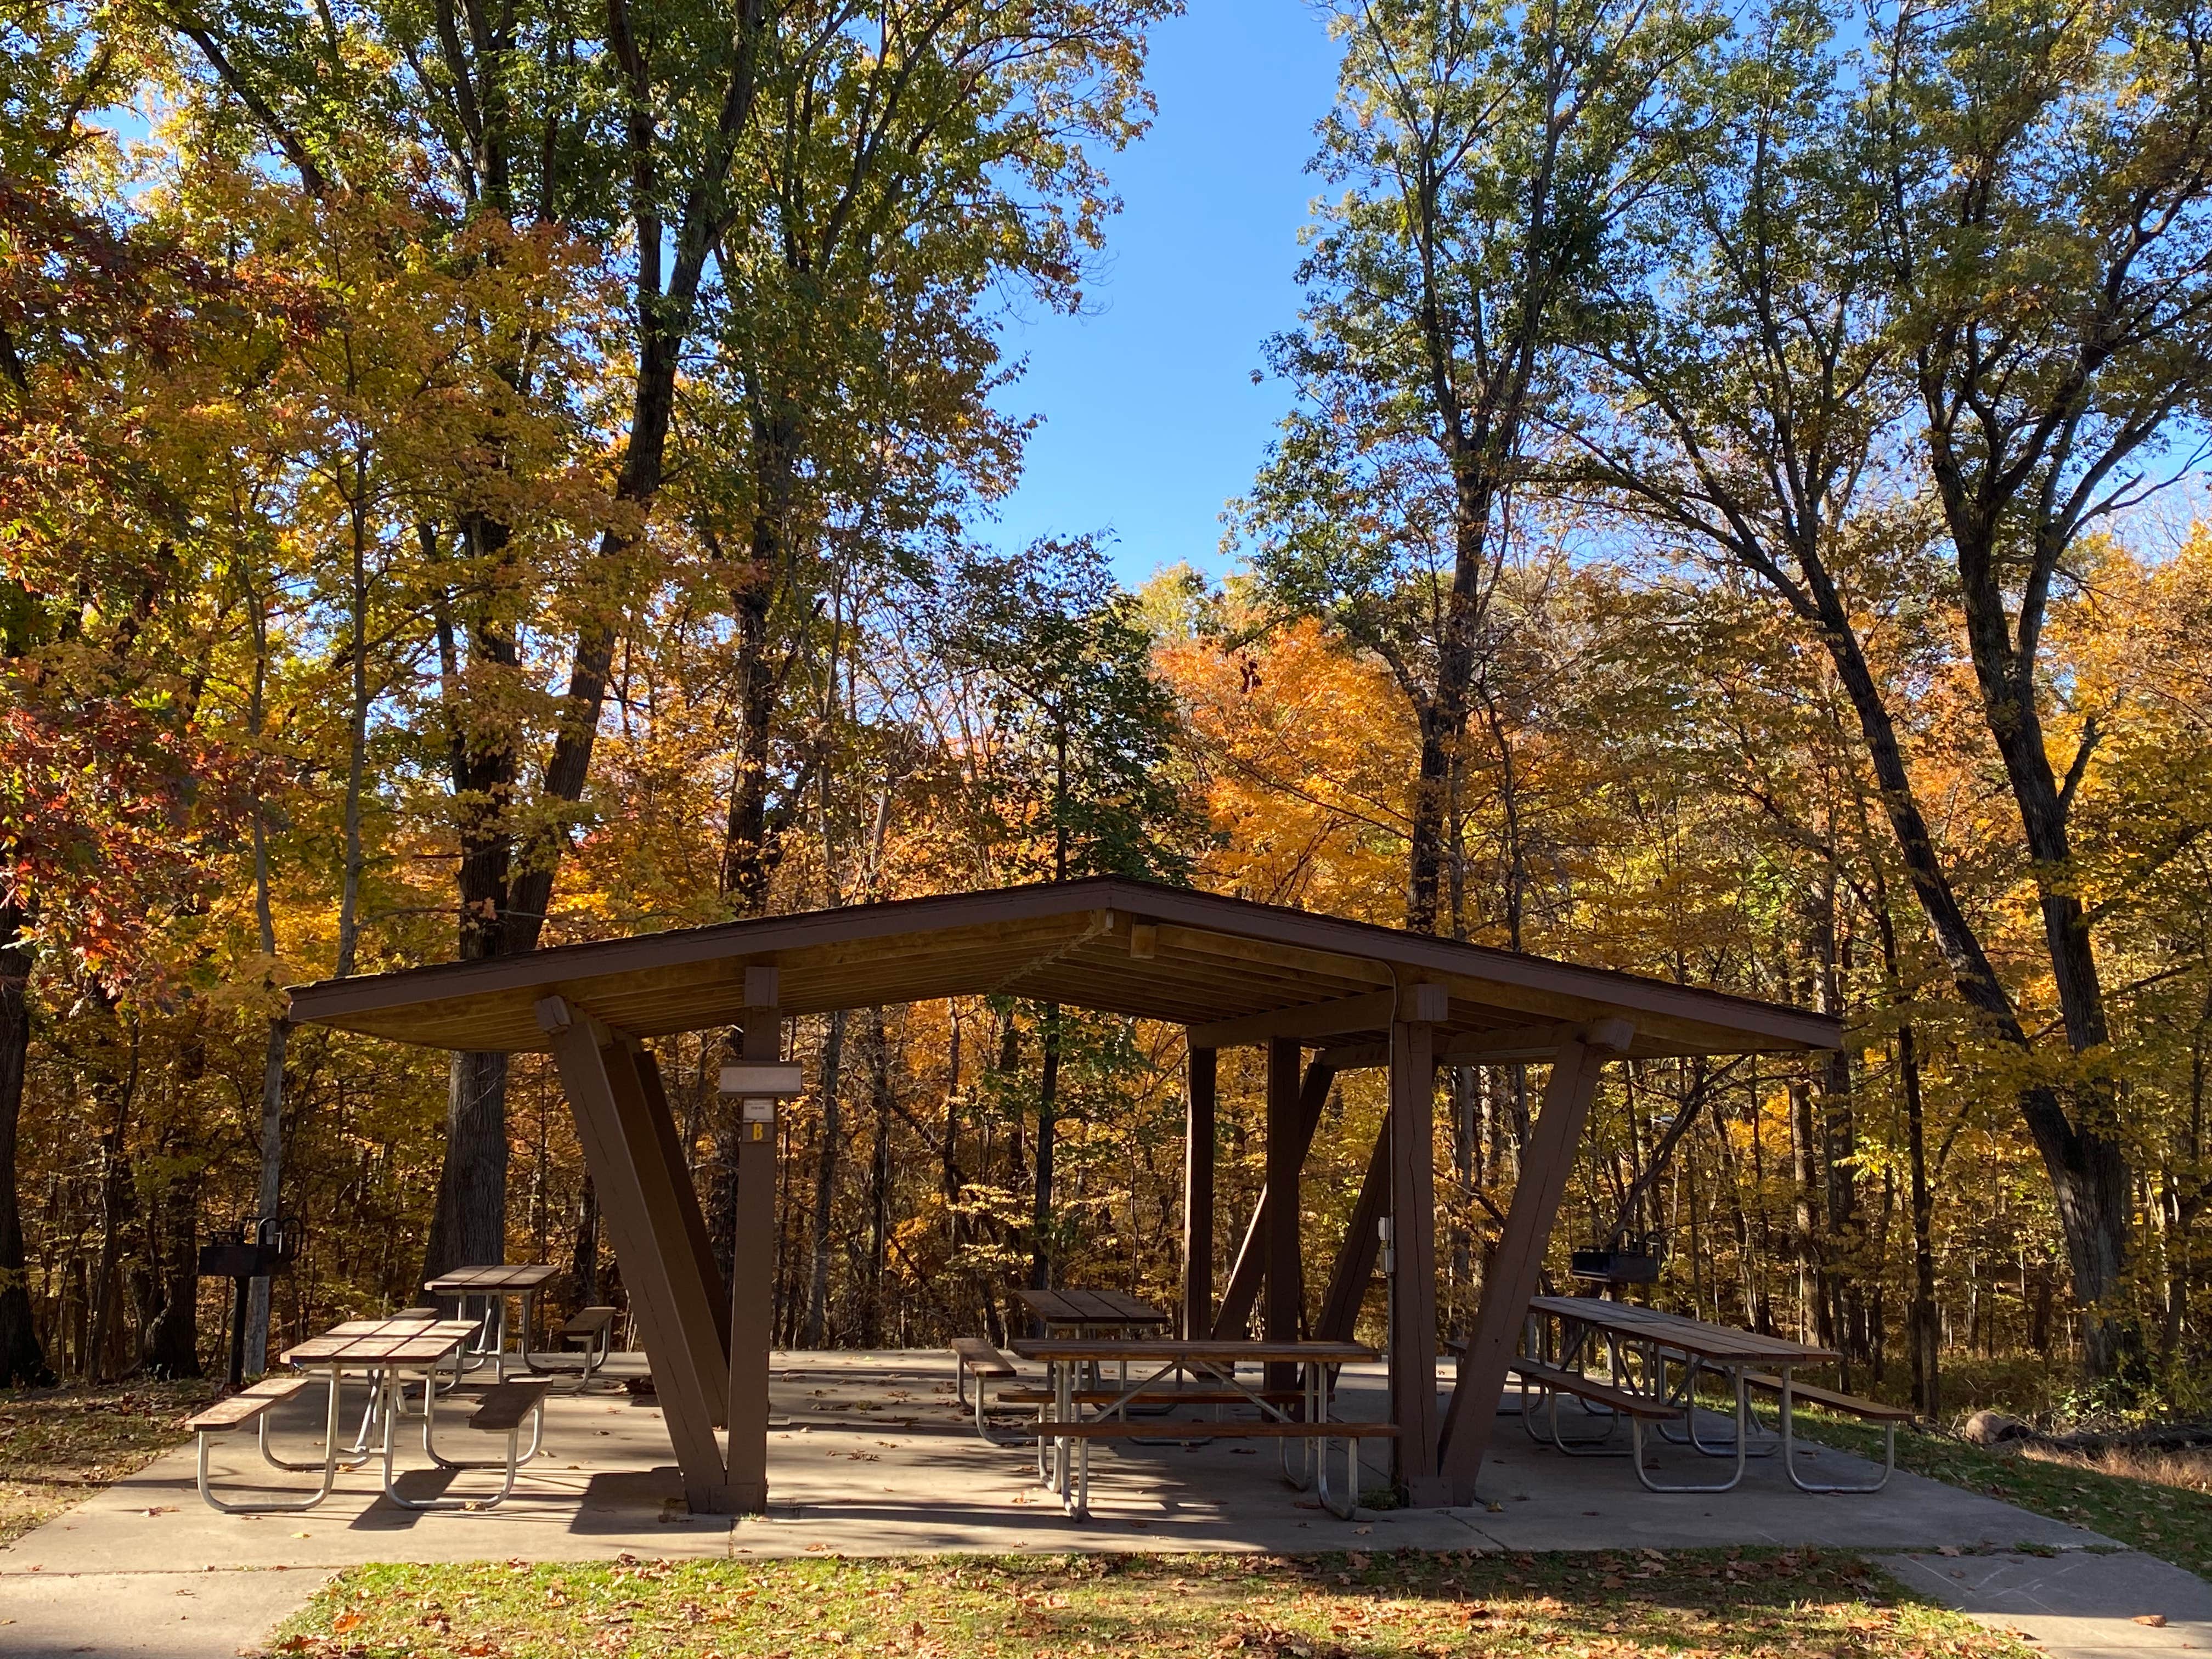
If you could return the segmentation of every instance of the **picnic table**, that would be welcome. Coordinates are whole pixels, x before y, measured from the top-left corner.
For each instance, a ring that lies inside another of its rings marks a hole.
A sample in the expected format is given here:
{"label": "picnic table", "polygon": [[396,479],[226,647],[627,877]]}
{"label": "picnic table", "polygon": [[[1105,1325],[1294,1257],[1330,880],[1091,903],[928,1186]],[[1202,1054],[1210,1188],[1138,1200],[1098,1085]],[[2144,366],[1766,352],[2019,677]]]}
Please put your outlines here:
{"label": "picnic table", "polygon": [[[1780,1451],[1792,1483],[1810,1492],[1867,1492],[1881,1489],[1893,1466],[1894,1425],[1911,1413],[1798,1382],[1796,1372],[1838,1360],[1832,1350],[1605,1297],[1538,1296],[1529,1302],[1532,1340],[1515,1367],[1522,1389],[1524,1427],[1537,1436],[1527,1397],[1532,1386],[1548,1395],[1550,1437],[1557,1449],[1571,1455],[1592,1455],[1623,1417],[1632,1422],[1632,1453],[1639,1479],[1651,1491],[1725,1492],[1741,1481],[1754,1428],[1749,1398],[1753,1389],[1778,1395],[1779,1437],[1757,1455]],[[1882,1421],[1887,1429],[1886,1467],[1874,1484],[1847,1486],[1808,1480],[1799,1469],[1794,1438],[1794,1407],[1803,1398]],[[1652,1421],[1662,1437],[1711,1457],[1733,1459],[1733,1470],[1722,1483],[1655,1482],[1643,1465],[1639,1425]],[[1698,1385],[1708,1375],[1722,1382],[1733,1406],[1734,1431],[1724,1444],[1710,1443],[1697,1425]],[[1559,1431],[1558,1401],[1560,1394],[1578,1394],[1586,1406],[1603,1407],[1607,1433],[1587,1443],[1570,1442]],[[1590,1366],[1601,1357],[1608,1376],[1601,1382],[1590,1378]]]}
{"label": "picnic table", "polygon": [[[396,1504],[411,1510],[478,1507],[498,1503],[511,1491],[518,1462],[536,1455],[542,1442],[544,1383],[508,1384],[502,1376],[471,1417],[471,1426],[507,1433],[507,1455],[501,1461],[451,1459],[438,1450],[435,1440],[440,1371],[450,1360],[457,1383],[465,1371],[465,1346],[481,1328],[476,1321],[388,1318],[345,1322],[283,1352],[280,1358],[300,1370],[326,1372],[333,1399],[347,1373],[366,1376],[372,1389],[362,1431],[351,1451],[366,1452],[371,1423],[380,1423],[383,1493]],[[507,1481],[496,1496],[487,1498],[408,1498],[394,1489],[397,1427],[405,1412],[407,1387],[417,1380],[422,1387],[422,1449],[434,1463],[448,1472],[503,1468]],[[527,1452],[518,1452],[519,1426],[526,1416],[534,1419],[532,1439]],[[334,1438],[326,1443],[334,1457]]]}
{"label": "picnic table", "polygon": [[1112,1289],[1017,1289],[1016,1295],[1048,1330],[1055,1327],[1078,1329],[1165,1328],[1172,1322],[1170,1314],[1131,1295]]}
{"label": "picnic table", "polygon": [[533,1301],[539,1290],[560,1271],[554,1265],[541,1263],[468,1265],[425,1282],[424,1290],[434,1296],[455,1301],[460,1318],[468,1318],[470,1301],[482,1301],[479,1340],[465,1357],[471,1370],[491,1364],[496,1381],[505,1382],[507,1357],[507,1307],[510,1298],[519,1301],[520,1309],[519,1359],[525,1371],[543,1374],[530,1352]]}
{"label": "picnic table", "polygon": [[[1030,1310],[1039,1328],[1048,1334],[1055,1330],[1098,1334],[1111,1330],[1126,1334],[1143,1329],[1162,1330],[1172,1324],[1172,1316],[1158,1308],[1119,1291],[1077,1288],[1049,1289],[1018,1288],[1014,1294]],[[1103,1386],[1101,1371],[1094,1365],[1089,1377],[1093,1386]],[[1127,1382],[1126,1364],[1119,1371],[1121,1381]]]}
{"label": "picnic table", "polygon": [[[209,1505],[228,1514],[294,1513],[313,1508],[330,1496],[338,1470],[357,1468],[373,1455],[370,1441],[380,1418],[390,1407],[382,1382],[382,1367],[399,1364],[433,1369],[458,1350],[476,1328],[468,1322],[416,1319],[349,1321],[285,1352],[282,1358],[303,1375],[271,1376],[238,1394],[217,1401],[187,1421],[198,1436],[198,1485]],[[289,1472],[319,1474],[319,1487],[307,1498],[244,1503],[219,1500],[210,1487],[210,1437],[252,1424],[261,1456],[271,1467]],[[326,1391],[321,1456],[308,1462],[279,1457],[270,1444],[270,1416],[274,1407],[308,1387],[318,1372],[325,1378]],[[377,1379],[359,1428],[350,1446],[340,1443],[339,1420],[342,1386],[347,1373],[365,1370]],[[426,1396],[436,1391],[425,1370]]]}
{"label": "picnic table", "polygon": [[[1358,1498],[1358,1439],[1395,1433],[1392,1425],[1333,1422],[1328,1416],[1333,1370],[1348,1362],[1375,1360],[1378,1351],[1358,1342],[1151,1338],[1113,1339],[1079,1335],[1018,1340],[1011,1345],[1017,1356],[1047,1366],[1049,1401],[1042,1405],[1036,1427],[1040,1480],[1053,1486],[1071,1515],[1087,1518],[1090,1445],[1096,1439],[1175,1439],[1176,1424],[1130,1425],[1122,1413],[1131,1402],[1172,1398],[1168,1379],[1190,1375],[1213,1385],[1206,1403],[1249,1405],[1259,1413],[1255,1419],[1193,1423],[1180,1438],[1265,1437],[1279,1440],[1285,1478],[1301,1488],[1317,1481],[1322,1501],[1334,1513],[1348,1516]],[[1239,1364],[1293,1364],[1300,1370],[1301,1389],[1296,1401],[1270,1395],[1262,1381],[1248,1387],[1237,1373]],[[1327,1443],[1340,1438],[1347,1446],[1347,1492],[1341,1505],[1332,1498],[1327,1475]],[[1316,1475],[1291,1475],[1288,1465],[1288,1443],[1321,1442]],[[1118,1385],[1083,1389],[1079,1379],[1086,1370],[1093,1379],[1109,1364],[1121,1368]],[[1145,1373],[1131,1381],[1131,1367]]]}

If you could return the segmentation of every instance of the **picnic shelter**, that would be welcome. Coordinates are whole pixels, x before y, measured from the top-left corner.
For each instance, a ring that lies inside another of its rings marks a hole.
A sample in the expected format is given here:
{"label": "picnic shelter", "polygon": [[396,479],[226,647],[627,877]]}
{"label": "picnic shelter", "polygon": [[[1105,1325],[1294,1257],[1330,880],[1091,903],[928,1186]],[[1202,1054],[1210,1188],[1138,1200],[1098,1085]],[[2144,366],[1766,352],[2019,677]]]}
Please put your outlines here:
{"label": "picnic shelter", "polygon": [[[1263,1340],[1303,1335],[1300,1173],[1333,1078],[1358,1067],[1387,1068],[1389,1105],[1352,1221],[1326,1279],[1313,1339],[1348,1340],[1390,1218],[1389,1375],[1397,1483],[1415,1506],[1468,1504],[1601,1066],[1614,1059],[1819,1051],[1839,1044],[1838,1021],[1816,1012],[1621,973],[1133,879],[1098,878],[880,902],[678,930],[295,988],[295,1020],[443,1049],[550,1053],[571,1108],[693,1510],[752,1512],[766,1505],[775,1186],[774,1101],[793,1091],[784,1034],[792,1017],[955,997],[1004,994],[1185,1026],[1188,1035],[1187,1142],[1179,1330],[1187,1338],[1243,1334],[1256,1309]],[[1433,1097],[1437,1067],[1518,1062],[1551,1067],[1449,1401],[1438,1397]],[[742,1061],[725,1085],[745,1099],[731,1282],[724,1284],[650,1041],[719,1027],[741,1032]],[[1226,1284],[1215,1286],[1215,1098],[1218,1052],[1245,1044],[1266,1048],[1265,1180]]]}

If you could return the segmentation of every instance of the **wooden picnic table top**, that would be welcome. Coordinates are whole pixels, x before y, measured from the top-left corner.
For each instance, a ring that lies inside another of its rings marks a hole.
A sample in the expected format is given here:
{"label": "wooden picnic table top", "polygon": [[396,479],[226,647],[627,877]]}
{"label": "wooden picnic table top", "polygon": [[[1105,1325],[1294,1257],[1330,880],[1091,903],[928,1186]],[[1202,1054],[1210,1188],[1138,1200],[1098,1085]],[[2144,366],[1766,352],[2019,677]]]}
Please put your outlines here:
{"label": "wooden picnic table top", "polygon": [[1016,1294],[1035,1316],[1048,1325],[1167,1325],[1172,1322],[1170,1315],[1158,1308],[1119,1291],[1070,1288],[1056,1289],[1018,1289]]}
{"label": "wooden picnic table top", "polygon": [[1567,1319],[1626,1337],[1648,1339],[1696,1358],[1731,1364],[1757,1364],[1788,1368],[1829,1363],[1840,1358],[1834,1351],[1629,1304],[1599,1297],[1539,1296],[1530,1300],[1531,1311]]}
{"label": "wooden picnic table top", "polygon": [[345,1322],[325,1333],[283,1351],[283,1362],[298,1366],[362,1367],[434,1364],[441,1362],[480,1328],[473,1322],[384,1319]]}
{"label": "wooden picnic table top", "polygon": [[482,1330],[477,1321],[412,1318],[392,1316],[343,1322],[329,1328],[323,1335],[357,1337],[400,1333],[410,1328],[425,1335],[451,1334],[472,1336]]}
{"label": "wooden picnic table top", "polygon": [[1373,1361],[1379,1357],[1376,1350],[1361,1343],[1344,1341],[1141,1339],[1108,1339],[1079,1337],[1016,1340],[1011,1346],[1018,1358],[1043,1362],[1184,1361],[1207,1364],[1270,1361],[1339,1363]]}
{"label": "wooden picnic table top", "polygon": [[489,1264],[464,1267],[425,1283],[424,1289],[433,1294],[452,1296],[534,1291],[556,1276],[561,1270],[554,1265],[543,1263],[520,1263],[513,1264]]}

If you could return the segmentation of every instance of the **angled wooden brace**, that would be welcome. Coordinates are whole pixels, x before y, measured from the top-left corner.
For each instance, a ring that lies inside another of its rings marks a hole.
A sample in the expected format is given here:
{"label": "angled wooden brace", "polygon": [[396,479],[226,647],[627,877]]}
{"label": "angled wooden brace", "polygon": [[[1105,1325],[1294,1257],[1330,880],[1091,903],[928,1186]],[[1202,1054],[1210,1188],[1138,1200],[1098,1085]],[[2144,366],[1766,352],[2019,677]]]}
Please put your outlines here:
{"label": "angled wooden brace", "polygon": [[1319,1340],[1352,1340],[1380,1248],[1379,1221],[1390,1213],[1389,1124],[1387,1119],[1381,1127],[1344,1240],[1334,1266],[1314,1335]]}
{"label": "angled wooden brace", "polygon": [[1526,1146],[1505,1223],[1484,1281],[1482,1293],[1443,1429],[1438,1463],[1454,1504],[1471,1504],[1510,1364],[1518,1344],[1529,1300],[1537,1290],[1547,1245],[1574,1164],[1575,1154],[1602,1065],[1632,1041],[1632,1023],[1617,1018],[1596,1022],[1559,1047]]}
{"label": "angled wooden brace", "polygon": [[641,1079],[651,1061],[626,1036],[549,996],[537,1004],[540,1026],[546,1031],[599,1198],[611,1245],[622,1268],[689,1499],[696,1510],[726,1509],[725,1461],[714,1429],[723,1414],[728,1370],[717,1309],[722,1287],[712,1256],[702,1252],[705,1230],[685,1217],[685,1199],[696,1212],[696,1197],[679,1154],[671,1162],[674,1138],[654,1121],[656,1094]]}
{"label": "angled wooden brace", "polygon": [[[1265,1243],[1269,1236],[1271,1194],[1263,1186],[1209,1334],[1215,1340],[1232,1340],[1243,1334],[1259,1297],[1265,1276],[1266,1257]],[[1294,1143],[1297,1164],[1302,1166],[1316,1130],[1336,1070],[1317,1059],[1307,1066],[1298,1098]]]}

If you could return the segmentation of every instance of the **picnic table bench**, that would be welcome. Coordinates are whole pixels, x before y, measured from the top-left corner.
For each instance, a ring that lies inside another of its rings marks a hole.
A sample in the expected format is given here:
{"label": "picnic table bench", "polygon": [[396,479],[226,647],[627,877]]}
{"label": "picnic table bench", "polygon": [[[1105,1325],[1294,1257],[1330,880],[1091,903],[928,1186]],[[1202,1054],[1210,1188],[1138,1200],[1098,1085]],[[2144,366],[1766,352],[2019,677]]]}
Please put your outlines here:
{"label": "picnic table bench", "polygon": [[[264,1377],[238,1393],[215,1402],[188,1419],[185,1425],[197,1435],[196,1475],[198,1493],[210,1507],[227,1514],[301,1513],[325,1499],[333,1487],[339,1459],[332,1455],[337,1435],[338,1392],[335,1378],[331,1382],[325,1426],[326,1455],[315,1465],[290,1464],[275,1458],[270,1447],[268,1416],[272,1408],[309,1388],[313,1379],[302,1375]],[[310,1498],[234,1502],[218,1498],[210,1488],[209,1464],[210,1438],[250,1425],[255,1425],[260,1455],[273,1466],[289,1469],[319,1468],[323,1475],[319,1488]]]}
{"label": "picnic table bench", "polygon": [[[1115,1339],[1074,1337],[1032,1339],[1012,1343],[1015,1355],[1048,1366],[1050,1394],[1030,1433],[1037,1443],[1040,1479],[1054,1487],[1072,1516],[1088,1518],[1089,1449],[1092,1441],[1234,1438],[1274,1438],[1284,1450],[1284,1474],[1295,1486],[1316,1485],[1325,1508],[1348,1519],[1358,1503],[1358,1443],[1396,1435],[1395,1424],[1333,1422],[1328,1415],[1332,1369],[1346,1363],[1374,1360],[1377,1351],[1356,1342],[1149,1338]],[[1165,1378],[1194,1375],[1205,1392],[1227,1394],[1257,1410],[1257,1419],[1178,1423],[1132,1422],[1121,1414],[1128,1404],[1170,1397],[1177,1391]],[[1298,1365],[1304,1384],[1294,1398],[1237,1382],[1237,1365],[1272,1362]],[[1346,1483],[1341,1504],[1331,1492],[1328,1474],[1328,1445],[1340,1440],[1346,1449]],[[1291,1474],[1286,1451],[1293,1441],[1313,1444],[1318,1452],[1311,1478]],[[1124,1368],[1124,1383],[1116,1388],[1079,1387],[1079,1373],[1109,1364]],[[1133,1382],[1126,1379],[1131,1366],[1150,1370]]]}
{"label": "picnic table bench", "polygon": [[582,1308],[562,1325],[560,1334],[563,1340],[581,1344],[581,1378],[587,1382],[597,1367],[605,1364],[610,1352],[617,1310],[613,1306],[597,1305]]}
{"label": "picnic table bench", "polygon": [[[411,1510],[490,1507],[511,1494],[519,1463],[536,1455],[542,1440],[545,1380],[501,1382],[486,1389],[465,1423],[469,1429],[506,1435],[506,1455],[497,1460],[451,1459],[438,1450],[435,1437],[441,1374],[450,1362],[459,1380],[461,1350],[482,1328],[476,1321],[426,1318],[411,1310],[406,1316],[347,1321],[289,1348],[280,1358],[298,1374],[272,1376],[199,1412],[185,1425],[198,1435],[198,1484],[203,1499],[220,1512],[241,1514],[294,1513],[313,1508],[330,1495],[340,1468],[357,1468],[372,1456],[371,1437],[380,1429],[383,1493],[395,1504]],[[271,1500],[225,1500],[211,1489],[209,1465],[210,1440],[249,1425],[256,1425],[262,1456],[276,1468],[319,1474],[319,1487],[308,1495]],[[395,1490],[396,1435],[410,1388],[421,1388],[423,1449],[434,1463],[447,1470],[503,1469],[505,1480],[494,1496],[413,1499]],[[319,1374],[325,1381],[326,1398],[321,1456],[313,1462],[293,1462],[276,1456],[267,1441],[270,1411],[311,1386]],[[370,1394],[360,1431],[350,1446],[341,1445],[338,1422],[342,1389],[348,1376],[367,1378]],[[533,1425],[530,1449],[522,1451],[520,1433],[525,1422]]]}

